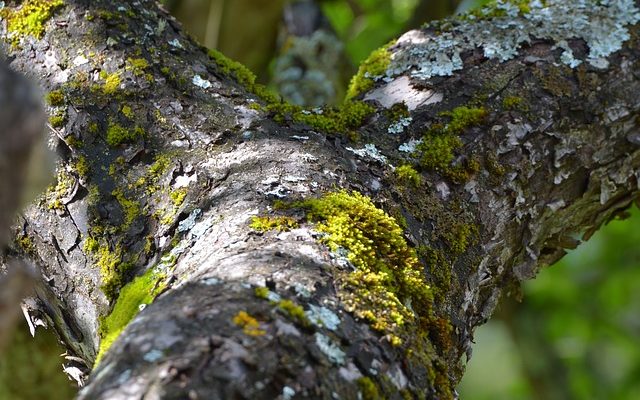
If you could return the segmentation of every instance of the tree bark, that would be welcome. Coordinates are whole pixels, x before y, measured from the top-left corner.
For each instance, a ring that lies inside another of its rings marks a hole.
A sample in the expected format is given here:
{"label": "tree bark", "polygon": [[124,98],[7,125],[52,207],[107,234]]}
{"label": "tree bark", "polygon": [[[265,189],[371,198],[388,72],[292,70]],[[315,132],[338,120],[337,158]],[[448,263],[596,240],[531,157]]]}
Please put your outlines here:
{"label": "tree bark", "polygon": [[[30,306],[32,318],[46,318],[64,342],[78,371],[90,372],[101,343],[127,327],[101,358],[78,397],[87,399],[152,398],[286,398],[456,398],[455,387],[463,372],[463,356],[470,356],[474,328],[489,319],[502,294],[518,295],[520,281],[533,277],[637,199],[640,172],[638,2],[554,1],[525,10],[499,4],[491,13],[441,22],[406,34],[384,51],[381,77],[362,74],[362,89],[337,115],[324,110],[334,124],[314,114],[263,102],[249,76],[187,38],[175,21],[152,1],[74,1],[63,4],[39,32],[23,37],[11,32],[12,9],[5,13],[2,31],[15,68],[37,79],[48,92],[52,129],[61,158],[56,185],[18,219],[20,228],[33,244],[20,250],[41,268],[43,279]],[[354,106],[369,111],[365,119],[349,120]],[[131,307],[142,309],[130,322],[120,312]],[[262,231],[258,221],[278,228]],[[422,139],[414,153],[403,151]]]}

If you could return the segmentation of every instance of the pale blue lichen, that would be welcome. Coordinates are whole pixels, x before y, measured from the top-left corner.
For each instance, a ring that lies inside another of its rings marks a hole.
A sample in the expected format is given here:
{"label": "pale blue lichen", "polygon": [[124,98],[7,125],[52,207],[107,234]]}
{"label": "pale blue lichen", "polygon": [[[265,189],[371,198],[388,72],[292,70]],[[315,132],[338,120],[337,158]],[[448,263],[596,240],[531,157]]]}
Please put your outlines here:
{"label": "pale blue lichen", "polygon": [[204,79],[199,75],[197,74],[193,76],[192,82],[194,85],[204,89],[209,89],[212,85],[210,81]]}
{"label": "pale blue lichen", "polygon": [[327,357],[331,362],[335,364],[340,365],[344,364],[346,355],[340,348],[332,339],[327,336],[317,332],[315,334],[315,342],[317,346]]}
{"label": "pale blue lichen", "polygon": [[334,312],[329,309],[325,307],[309,304],[309,310],[305,311],[307,317],[311,323],[319,327],[323,327],[332,331],[336,329],[340,323],[340,319]]}
{"label": "pale blue lichen", "polygon": [[[597,68],[608,67],[607,57],[622,48],[622,44],[630,38],[628,27],[640,21],[640,11],[633,0],[580,0],[569,2],[563,0],[531,1],[528,5],[527,12],[523,13],[520,6],[504,0],[498,0],[491,9],[463,17],[474,22],[455,24],[434,37],[427,37],[423,31],[410,31],[397,41],[397,50],[387,71],[387,77],[401,75],[410,69],[413,78],[425,80],[435,76],[447,76],[464,67],[460,56],[463,52],[481,48],[486,58],[506,61],[514,58],[522,46],[528,44],[535,39],[547,39],[556,42],[563,51],[559,61],[574,68],[584,61]],[[585,60],[576,59],[566,41],[574,39],[583,40],[590,49]]]}
{"label": "pale blue lichen", "polygon": [[393,134],[399,134],[403,132],[405,128],[409,126],[410,125],[412,121],[412,117],[407,117],[401,118],[397,121],[396,121],[390,125],[388,129],[388,133]]}
{"label": "pale blue lichen", "polygon": [[378,150],[374,144],[365,144],[364,148],[356,149],[349,147],[345,149],[351,152],[362,158],[367,159],[367,158],[384,164],[388,163],[386,157]]}

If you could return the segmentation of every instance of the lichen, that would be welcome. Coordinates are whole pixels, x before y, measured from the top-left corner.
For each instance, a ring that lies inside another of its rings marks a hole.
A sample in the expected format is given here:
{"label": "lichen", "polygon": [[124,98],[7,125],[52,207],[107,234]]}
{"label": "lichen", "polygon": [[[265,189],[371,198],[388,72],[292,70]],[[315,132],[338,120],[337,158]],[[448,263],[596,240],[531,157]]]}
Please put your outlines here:
{"label": "lichen", "polygon": [[282,216],[273,217],[269,216],[253,216],[249,226],[254,230],[260,232],[264,232],[272,230],[276,230],[280,232],[289,230],[297,228],[298,224],[296,220],[290,217]]}
{"label": "lichen", "polygon": [[307,219],[317,222],[316,229],[327,234],[322,240],[335,253],[345,248],[348,253],[347,258],[354,267],[354,271],[340,273],[338,279],[340,289],[339,296],[346,310],[369,322],[373,328],[386,334],[390,342],[395,345],[403,343],[401,338],[405,325],[417,319],[423,321],[426,325],[432,301],[431,291],[425,280],[415,250],[406,243],[402,230],[394,219],[374,205],[369,198],[357,192],[340,191],[327,194],[320,198],[296,202],[292,207],[301,207],[307,210]]}
{"label": "lichen", "polygon": [[13,36],[11,40],[13,44],[17,44],[20,38],[24,36],[29,35],[39,39],[44,35],[44,25],[53,15],[56,10],[64,6],[64,0],[27,0],[21,3],[21,7],[17,9],[9,8],[0,9],[0,16],[7,21],[7,29]]}
{"label": "lichen", "polygon": [[[427,80],[435,76],[448,76],[463,68],[462,54],[480,48],[486,58],[506,61],[515,58],[522,47],[533,39],[544,40],[558,44],[571,40],[584,40],[589,50],[584,60],[597,69],[608,66],[606,57],[621,49],[624,42],[630,38],[628,27],[640,21],[640,12],[634,0],[581,0],[569,3],[562,0],[532,1],[528,2],[522,0],[508,1],[497,0],[488,7],[462,17],[465,21],[449,21],[433,27],[440,32],[437,36],[427,33],[433,30],[413,31],[398,40],[398,45],[387,71],[389,77],[404,74],[409,70],[412,77],[417,80]],[[563,49],[557,60],[573,68],[581,64],[582,60],[576,60],[568,47],[558,46]]]}
{"label": "lichen", "polygon": [[142,305],[147,305],[153,302],[155,298],[167,286],[164,282],[165,275],[152,268],[142,275],[135,278],[121,289],[118,297],[111,312],[107,316],[100,318],[100,323],[99,334],[101,339],[99,348],[94,367],[95,368],[106,353],[113,343],[132,319],[138,314]]}
{"label": "lichen", "polygon": [[361,63],[357,72],[351,79],[347,92],[346,99],[349,100],[371,89],[374,85],[375,79],[384,75],[391,62],[391,54],[388,49],[396,42],[392,41],[382,47],[373,51],[367,59]]}
{"label": "lichen", "polygon": [[253,317],[245,311],[240,311],[233,317],[232,321],[234,324],[242,328],[244,333],[249,336],[262,336],[266,334],[266,330],[260,329],[260,324],[257,319]]}

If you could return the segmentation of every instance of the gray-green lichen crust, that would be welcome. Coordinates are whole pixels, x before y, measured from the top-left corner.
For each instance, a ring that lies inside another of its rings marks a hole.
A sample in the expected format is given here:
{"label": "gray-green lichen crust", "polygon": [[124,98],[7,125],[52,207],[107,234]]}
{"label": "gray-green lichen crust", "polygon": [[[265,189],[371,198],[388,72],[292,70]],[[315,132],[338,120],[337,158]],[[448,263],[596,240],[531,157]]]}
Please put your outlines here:
{"label": "gray-green lichen crust", "polygon": [[[605,68],[609,65],[606,57],[621,49],[623,42],[630,38],[628,27],[640,21],[640,11],[633,0],[580,0],[566,3],[562,0],[530,1],[524,9],[520,3],[498,0],[489,7],[462,17],[460,21],[445,22],[439,29],[440,33],[436,36],[427,35],[424,31],[411,31],[400,38],[386,74],[387,78],[404,74],[409,70],[413,78],[425,80],[435,76],[450,76],[454,71],[463,69],[462,53],[480,48],[486,58],[506,61],[515,57],[522,46],[530,43],[535,39],[552,40],[556,47],[563,50],[559,60],[572,68],[586,62],[597,68]],[[577,59],[567,41],[576,39],[582,40],[587,44],[589,51],[584,60]]]}

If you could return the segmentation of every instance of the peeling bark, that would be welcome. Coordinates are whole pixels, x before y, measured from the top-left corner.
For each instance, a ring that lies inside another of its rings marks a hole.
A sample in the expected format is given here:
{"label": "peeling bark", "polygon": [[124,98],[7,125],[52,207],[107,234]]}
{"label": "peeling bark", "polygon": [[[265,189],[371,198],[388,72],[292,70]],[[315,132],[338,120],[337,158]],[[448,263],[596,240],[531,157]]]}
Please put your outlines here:
{"label": "peeling bark", "polygon": [[[41,268],[44,279],[32,308],[33,317],[46,317],[85,373],[97,358],[102,324],[126,293],[126,283],[144,275],[154,283],[147,294],[159,294],[153,304],[139,297],[142,307],[94,369],[79,398],[359,398],[452,398],[463,371],[463,355],[470,356],[473,330],[490,317],[502,294],[517,295],[520,282],[531,278],[637,199],[640,162],[638,120],[640,93],[638,27],[624,22],[630,37],[620,49],[596,62],[567,67],[567,48],[545,38],[532,38],[505,61],[492,58],[480,47],[457,52],[462,67],[446,76],[429,73],[405,56],[437,34],[454,36],[462,23],[481,27],[509,19],[522,22],[526,16],[512,15],[438,25],[410,32],[387,50],[392,58],[386,79],[374,79],[367,93],[359,95],[375,108],[356,132],[319,132],[286,113],[267,111],[250,80],[224,62],[217,63],[183,34],[177,23],[152,2],[69,1],[46,25],[42,40],[26,36],[10,49],[14,67],[38,79],[48,91],[61,90],[62,101],[50,101],[50,113],[63,117],[54,129],[61,158],[57,185],[19,218],[36,249],[28,255]],[[350,269],[339,249],[329,250],[317,224],[300,209],[281,210],[273,200],[304,200],[343,188],[363,193],[405,226],[405,240],[416,248],[434,299],[427,310],[413,308],[404,297],[399,305],[416,313],[415,320],[403,321],[400,341],[346,310],[340,279]],[[250,227],[252,215],[289,216],[301,225],[293,230],[258,232]],[[587,61],[592,54],[587,41],[567,38],[573,58]],[[408,178],[395,167],[412,163],[421,178]],[[420,140],[426,143],[411,155],[404,151]],[[391,107],[405,100],[407,109]],[[410,60],[402,69],[398,60]]]}

